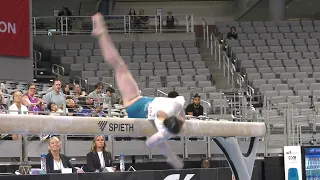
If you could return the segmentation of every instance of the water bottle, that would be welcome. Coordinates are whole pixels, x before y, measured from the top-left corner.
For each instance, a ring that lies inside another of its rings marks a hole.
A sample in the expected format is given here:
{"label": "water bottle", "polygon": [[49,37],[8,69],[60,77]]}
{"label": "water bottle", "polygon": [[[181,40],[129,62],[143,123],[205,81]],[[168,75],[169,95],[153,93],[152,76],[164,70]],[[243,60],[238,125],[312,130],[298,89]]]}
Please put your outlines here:
{"label": "water bottle", "polygon": [[44,104],[44,111],[47,112],[49,111],[47,104]]}
{"label": "water bottle", "polygon": [[40,174],[46,174],[46,154],[41,154],[40,156],[41,170]]}
{"label": "water bottle", "polygon": [[39,108],[35,105],[34,104],[33,110],[33,114],[36,114],[34,115],[38,114]]}
{"label": "water bottle", "polygon": [[125,171],[125,165],[124,158],[124,154],[120,154],[120,171],[123,172]]}

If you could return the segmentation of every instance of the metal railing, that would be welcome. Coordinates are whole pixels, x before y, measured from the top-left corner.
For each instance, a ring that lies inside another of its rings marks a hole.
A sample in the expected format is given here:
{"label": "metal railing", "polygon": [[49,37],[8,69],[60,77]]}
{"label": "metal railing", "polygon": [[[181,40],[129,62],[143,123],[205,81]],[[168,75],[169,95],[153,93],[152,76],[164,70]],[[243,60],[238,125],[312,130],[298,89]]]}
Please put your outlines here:
{"label": "metal railing", "polygon": [[39,60],[39,62],[42,58],[42,53],[38,51],[33,50],[33,59],[35,60]]}
{"label": "metal railing", "polygon": [[73,78],[73,84],[80,84],[78,85],[82,88],[85,88],[87,91],[89,88],[88,80],[78,76],[77,76]]}
{"label": "metal railing", "polygon": [[52,73],[59,77],[62,76],[64,76],[65,71],[64,67],[61,66],[56,64],[53,64],[52,67]]}
{"label": "metal railing", "polygon": [[34,69],[33,67],[34,75],[37,76],[38,66],[38,61],[39,63],[42,59],[42,53],[37,51],[33,50],[33,63]]}
{"label": "metal railing", "polygon": [[236,88],[234,86],[234,77],[236,70],[235,66],[234,65],[228,56],[224,50],[223,52],[223,48],[218,39],[212,32],[210,34],[209,30],[209,26],[205,20],[206,19],[202,19],[203,27],[203,39],[206,44],[207,48],[210,48],[210,52],[212,56],[213,54],[215,58],[214,58],[216,62],[218,62],[219,69],[223,69],[224,78],[225,77],[227,77],[228,84],[232,84],[232,88]]}
{"label": "metal railing", "polygon": [[206,19],[202,19],[203,27],[203,39],[205,43],[206,41],[207,48],[210,48],[210,42],[211,40],[209,38],[209,27],[206,21],[204,20]]}
{"label": "metal railing", "polygon": [[[111,33],[123,33],[146,32],[158,33],[167,32],[194,32],[194,22],[193,15],[187,14],[177,14],[173,15],[174,19],[174,25],[166,24],[166,16],[152,15],[113,15],[105,16],[105,20]],[[58,35],[81,34],[90,34],[92,30],[91,16],[49,16],[45,17],[32,17],[33,31],[33,35]],[[149,17],[147,21],[140,21],[145,18],[145,17]]]}
{"label": "metal railing", "polygon": [[[267,133],[265,139],[265,152],[266,156],[275,154],[272,149],[278,148],[279,149],[284,147],[282,146],[303,145],[314,145],[319,137],[316,134],[316,130],[317,118],[317,114],[319,109],[313,106],[313,97],[309,97],[310,99],[310,104],[300,104],[297,102],[291,102],[288,97],[282,96],[272,97],[274,96],[264,96],[263,99],[264,104],[263,109],[263,115],[259,118],[266,123],[267,129]],[[307,102],[307,99],[304,100]]]}

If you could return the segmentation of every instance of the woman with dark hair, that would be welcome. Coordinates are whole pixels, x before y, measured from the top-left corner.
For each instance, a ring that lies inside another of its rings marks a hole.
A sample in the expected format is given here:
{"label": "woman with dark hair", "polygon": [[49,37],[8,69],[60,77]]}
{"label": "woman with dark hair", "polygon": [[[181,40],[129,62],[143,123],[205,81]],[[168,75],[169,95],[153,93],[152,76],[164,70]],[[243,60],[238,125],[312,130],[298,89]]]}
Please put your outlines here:
{"label": "woman with dark hair", "polygon": [[[116,94],[114,89],[112,87],[108,87],[106,90],[106,96],[110,98],[111,102],[111,105],[118,104],[119,104],[121,98]],[[108,101],[110,100],[106,100],[107,105],[109,103]]]}
{"label": "woman with dark hair", "polygon": [[232,40],[232,39],[237,40],[238,38],[237,31],[236,33],[236,28],[235,27],[231,27],[230,30],[230,31],[227,35],[227,39]]}
{"label": "woman with dark hair", "polygon": [[[113,165],[112,157],[111,153],[107,150],[104,136],[99,135],[94,137],[90,151],[87,155],[87,162],[86,171],[89,172],[102,172],[105,167],[112,167]],[[115,169],[116,168],[112,169],[115,170]]]}
{"label": "woman with dark hair", "polygon": [[22,96],[22,104],[27,107],[28,107],[29,111],[39,111],[41,110],[41,106],[42,100],[39,98],[34,97],[36,92],[36,88],[35,84],[31,83],[29,85],[28,83],[27,89],[28,89],[27,93]]}
{"label": "woman with dark hair", "polygon": [[139,29],[141,23],[140,18],[141,17],[138,17],[136,13],[134,8],[130,8],[128,15],[130,16],[130,21],[131,19],[130,23],[132,24],[132,29]]}
{"label": "woman with dark hair", "polygon": [[66,95],[70,95],[70,89],[68,84],[63,84],[62,87],[62,92]]}

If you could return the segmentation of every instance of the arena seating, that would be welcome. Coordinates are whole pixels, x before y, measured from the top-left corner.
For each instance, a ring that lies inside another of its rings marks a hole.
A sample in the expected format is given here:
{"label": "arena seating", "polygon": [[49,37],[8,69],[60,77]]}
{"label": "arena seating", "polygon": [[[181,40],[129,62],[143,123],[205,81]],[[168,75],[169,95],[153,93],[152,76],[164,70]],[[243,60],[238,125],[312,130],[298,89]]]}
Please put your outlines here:
{"label": "arena seating", "polygon": [[[294,118],[299,119],[301,125],[309,128],[314,119],[320,120],[319,110],[320,104],[319,100],[320,94],[320,85],[319,81],[320,73],[320,51],[319,47],[320,27],[320,20],[304,20],[300,21],[284,21],[274,22],[270,21],[240,22],[220,22],[216,24],[218,30],[225,38],[231,27],[236,27],[238,35],[238,40],[227,40],[228,45],[231,58],[235,62],[238,72],[246,78],[247,84],[255,88],[257,95],[263,96],[259,101],[264,101],[264,97],[271,102],[269,111],[261,111],[261,120],[265,120],[267,114],[271,124],[282,127],[286,119],[293,120]],[[286,110],[291,103],[293,106],[292,111],[292,115],[288,116]]]}
{"label": "arena seating", "polygon": [[[137,81],[141,90],[144,95],[155,96],[155,88],[166,93],[173,89],[177,91],[186,98],[188,103],[190,101],[192,94],[196,93],[200,94],[202,100],[208,101],[212,104],[214,104],[213,109],[206,104],[203,104],[209,113],[215,111],[215,107],[227,106],[227,102],[221,93],[216,92],[216,88],[212,84],[211,74],[205,63],[202,59],[195,41],[183,41],[174,40],[170,41],[150,41],[144,42],[140,41],[132,42],[117,42],[115,45],[123,59],[125,60],[134,77]],[[66,44],[56,43],[44,44],[43,48],[47,50],[51,50],[53,55],[61,56],[59,62],[68,74],[71,80],[75,77],[81,77],[88,80],[89,88],[98,82],[102,82],[115,85],[114,80],[113,73],[110,66],[103,61],[99,47],[97,43],[84,42],[82,43],[70,43]]]}

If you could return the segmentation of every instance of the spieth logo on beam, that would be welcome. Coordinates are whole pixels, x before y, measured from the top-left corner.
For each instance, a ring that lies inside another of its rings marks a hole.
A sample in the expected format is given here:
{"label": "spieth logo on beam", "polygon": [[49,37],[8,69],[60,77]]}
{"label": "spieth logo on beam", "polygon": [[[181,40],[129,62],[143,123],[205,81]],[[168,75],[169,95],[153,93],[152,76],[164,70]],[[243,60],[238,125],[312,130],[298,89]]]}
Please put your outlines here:
{"label": "spieth logo on beam", "polygon": [[98,126],[102,133],[104,131],[107,126],[108,131],[115,132],[133,132],[134,130],[134,126],[133,124],[123,123],[108,123],[108,121],[99,121],[98,124]]}

